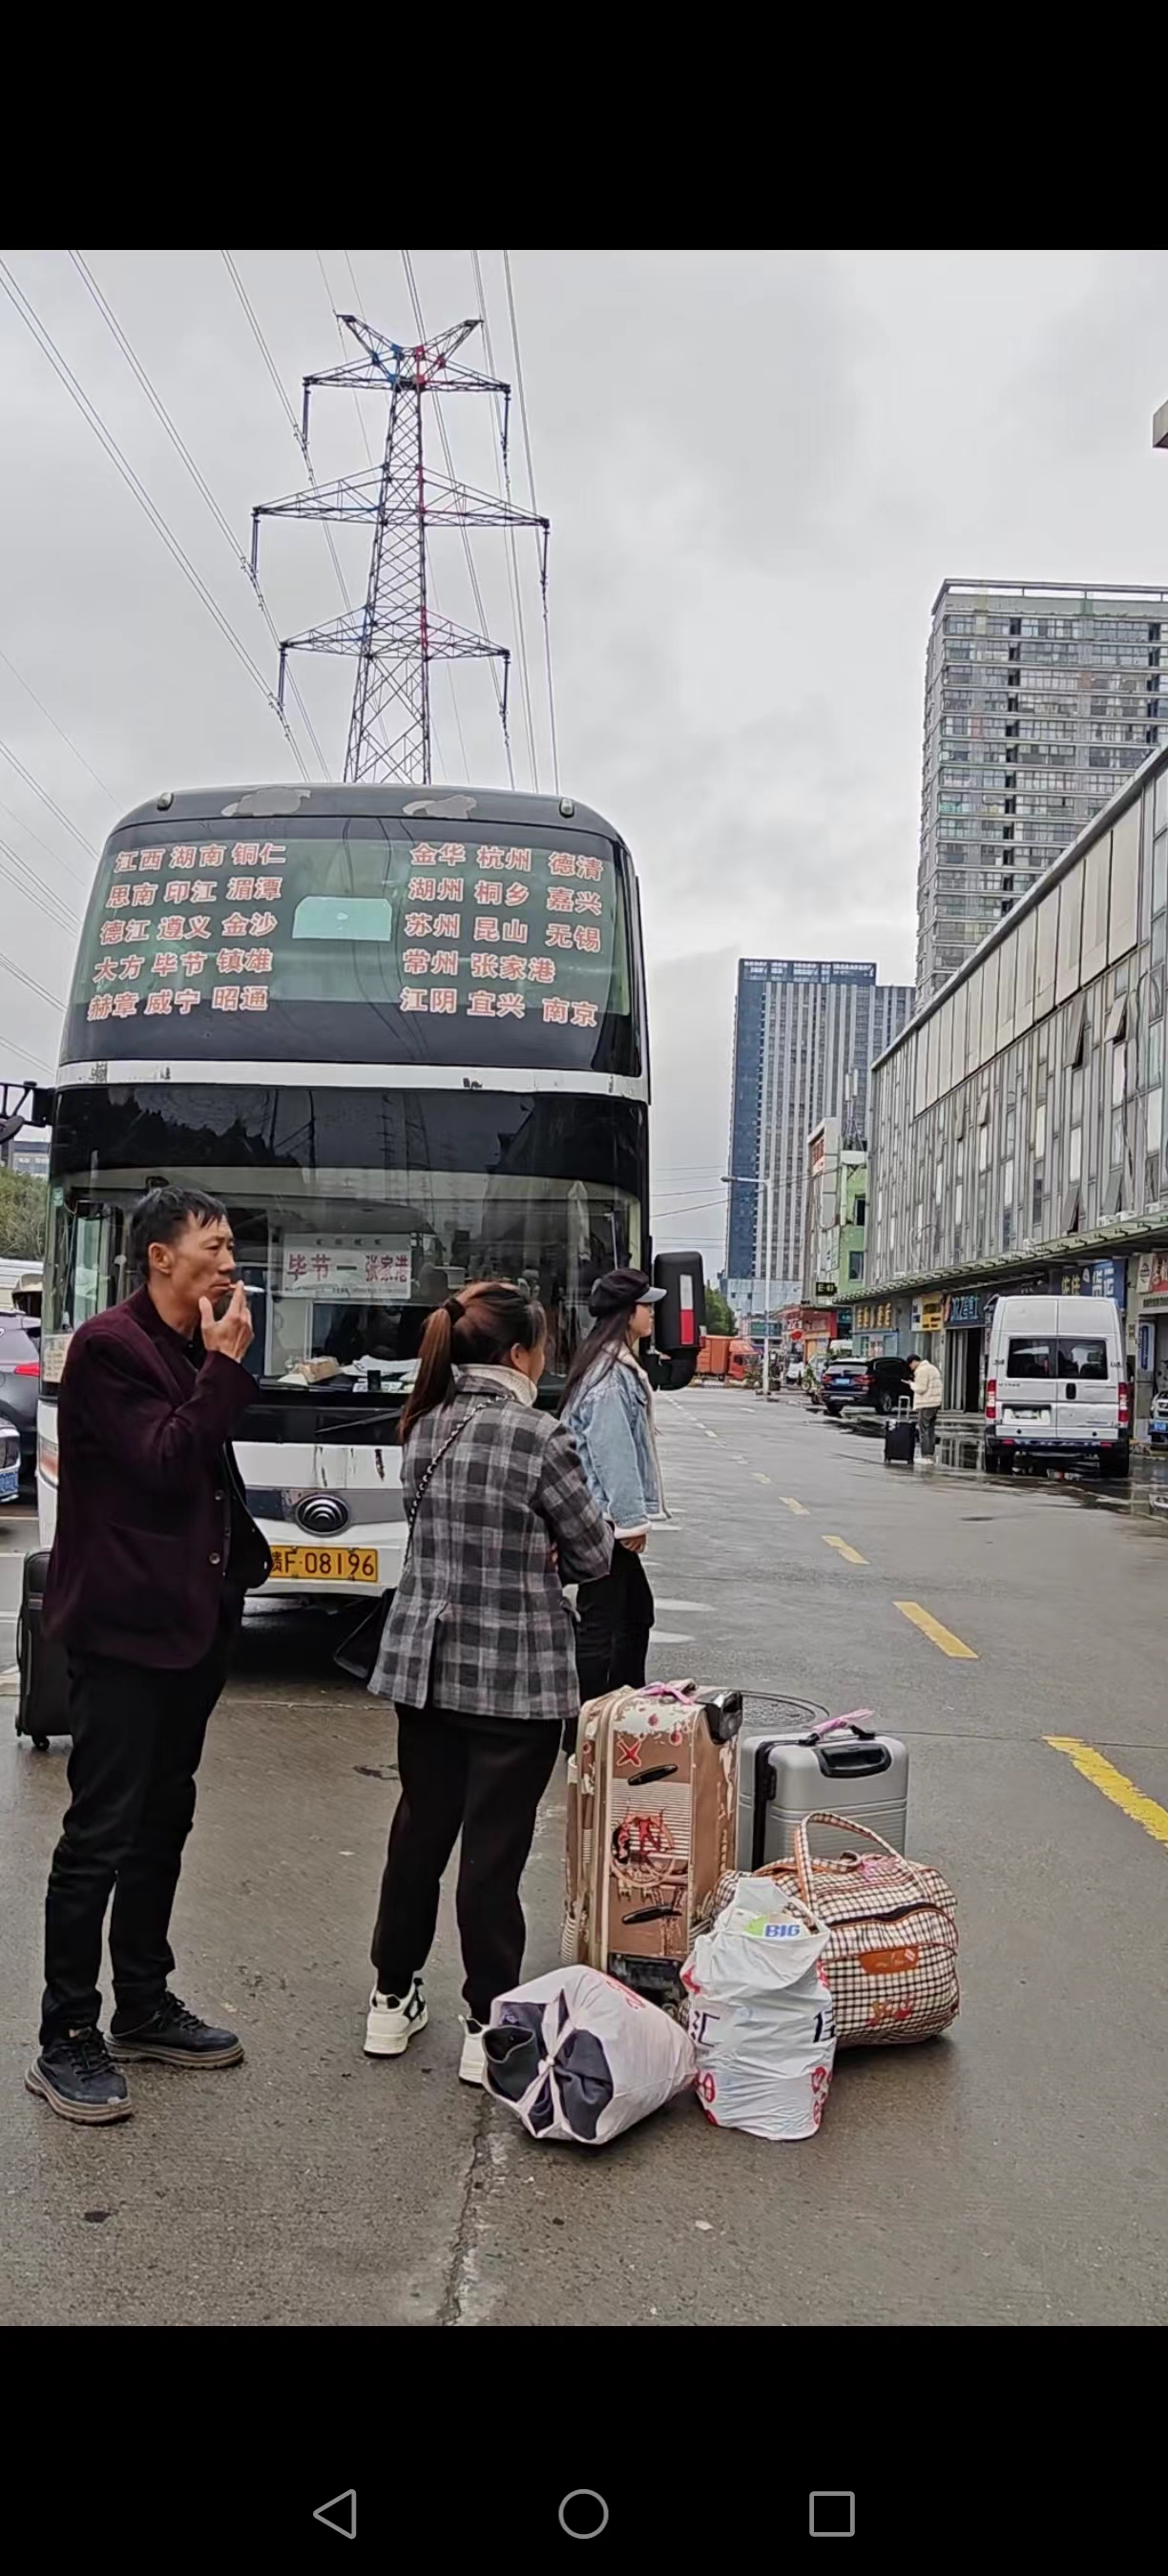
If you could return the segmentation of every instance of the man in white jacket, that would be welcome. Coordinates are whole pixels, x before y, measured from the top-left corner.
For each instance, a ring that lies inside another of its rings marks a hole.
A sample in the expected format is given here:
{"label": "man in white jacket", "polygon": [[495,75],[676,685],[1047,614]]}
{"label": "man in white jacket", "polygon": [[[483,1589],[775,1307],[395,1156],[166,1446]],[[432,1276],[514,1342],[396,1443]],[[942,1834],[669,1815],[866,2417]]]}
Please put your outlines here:
{"label": "man in white jacket", "polygon": [[913,1414],[918,1427],[922,1457],[929,1458],[934,1455],[937,1424],[943,1400],[942,1376],[935,1364],[926,1358],[914,1355],[908,1363],[913,1385]]}

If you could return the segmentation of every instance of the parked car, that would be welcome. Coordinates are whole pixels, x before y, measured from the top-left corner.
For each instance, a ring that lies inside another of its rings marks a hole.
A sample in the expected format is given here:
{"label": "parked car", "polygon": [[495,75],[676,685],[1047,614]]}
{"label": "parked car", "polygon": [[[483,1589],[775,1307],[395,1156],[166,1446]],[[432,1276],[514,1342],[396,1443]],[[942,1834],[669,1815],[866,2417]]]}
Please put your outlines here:
{"label": "parked car", "polygon": [[1125,1476],[1130,1466],[1131,1407],[1122,1322],[1113,1300],[1104,1297],[1002,1296],[993,1310],[987,1359],[985,1463],[988,1472],[1010,1472],[1019,1457],[1056,1465],[1096,1459],[1102,1476]]}
{"label": "parked car", "polygon": [[895,1413],[900,1397],[911,1394],[911,1383],[905,1360],[898,1358],[877,1357],[868,1359],[849,1358],[827,1362],[822,1374],[821,1391],[825,1409],[838,1419],[845,1406],[868,1406],[885,1415]]}
{"label": "parked car", "polygon": [[40,1362],[39,1353],[40,1324],[21,1314],[0,1309],[0,1416],[15,1427],[19,1435],[21,1473],[27,1477],[35,1472]]}

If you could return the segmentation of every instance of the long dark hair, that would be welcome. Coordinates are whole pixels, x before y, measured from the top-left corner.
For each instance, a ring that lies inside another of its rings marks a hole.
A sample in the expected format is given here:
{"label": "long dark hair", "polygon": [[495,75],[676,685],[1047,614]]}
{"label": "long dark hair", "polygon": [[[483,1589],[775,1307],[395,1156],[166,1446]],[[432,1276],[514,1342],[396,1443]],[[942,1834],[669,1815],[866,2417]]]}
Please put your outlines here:
{"label": "long dark hair", "polygon": [[628,1345],[628,1330],[635,1307],[631,1306],[600,1317],[580,1344],[569,1366],[559,1407],[561,1415],[565,1412],[575,1391],[588,1373],[599,1366],[599,1373],[606,1374],[617,1361],[621,1348]]}
{"label": "long dark hair", "polygon": [[402,1414],[400,1434],[403,1443],[423,1416],[448,1400],[454,1391],[453,1373],[456,1366],[507,1365],[514,1346],[533,1352],[546,1337],[546,1318],[542,1305],[508,1281],[477,1282],[437,1307],[428,1320],[421,1341],[418,1376]]}

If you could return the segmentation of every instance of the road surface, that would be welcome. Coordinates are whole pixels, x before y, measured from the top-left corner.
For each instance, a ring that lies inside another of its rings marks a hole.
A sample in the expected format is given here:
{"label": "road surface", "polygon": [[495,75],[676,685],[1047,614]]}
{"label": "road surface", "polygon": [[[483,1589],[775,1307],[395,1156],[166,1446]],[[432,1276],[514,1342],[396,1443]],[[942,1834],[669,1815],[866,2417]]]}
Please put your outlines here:
{"label": "road surface", "polygon": [[[0,2167],[4,2175],[0,2321],[57,2323],[1163,2323],[1168,2315],[1168,2196],[1161,2127],[1168,2026],[1163,1927],[1168,1880],[1168,1717],[1162,1650],[1168,1533],[1145,1486],[1132,1506],[1057,1483],[987,1481],[946,1467],[885,1470],[879,1449],[783,1398],[767,1407],[744,1390],[697,1388],[661,1403],[661,1446],[673,1521],[650,1545],[658,1607],[653,1672],[804,1694],[840,1710],[869,1705],[911,1744],[910,1848],[945,1871],[960,1899],[964,2009],[951,2037],[927,2047],[841,2057],[820,2136],[785,2147],[710,2129],[690,2099],[602,2154],[535,2146],[506,2111],[456,2085],[460,1980],[448,1903],[429,1977],[431,2026],[402,2062],[368,2065],[361,2053],[369,1925],[395,1786],[392,1718],[332,1672],[320,1622],[257,1621],[211,1737],[178,1909],[179,1992],[246,2036],[247,2064],[217,2077],[135,2070],[133,2122],[96,2134],[59,2124],[21,2089],[35,2029],[42,1885],[64,1798],[65,1746],[39,1757],[0,1733],[0,1857],[6,1916],[0,1967]],[[549,1794],[527,1883],[532,1973],[558,1957],[563,1780]],[[9,1557],[0,1615],[15,1606],[16,1557]],[[0,1541],[11,1552],[30,1535],[15,1516]]]}

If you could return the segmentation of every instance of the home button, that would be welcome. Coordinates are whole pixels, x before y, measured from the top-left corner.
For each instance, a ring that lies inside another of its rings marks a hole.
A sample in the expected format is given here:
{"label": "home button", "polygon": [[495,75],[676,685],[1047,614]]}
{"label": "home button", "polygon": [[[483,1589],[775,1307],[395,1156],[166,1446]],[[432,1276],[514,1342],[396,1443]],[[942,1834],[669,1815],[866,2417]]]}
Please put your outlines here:
{"label": "home button", "polygon": [[558,2512],[559,2525],[569,2537],[585,2540],[600,2536],[609,2525],[609,2509],[606,2500],[594,2490],[578,2489],[569,2492],[561,2501]]}

